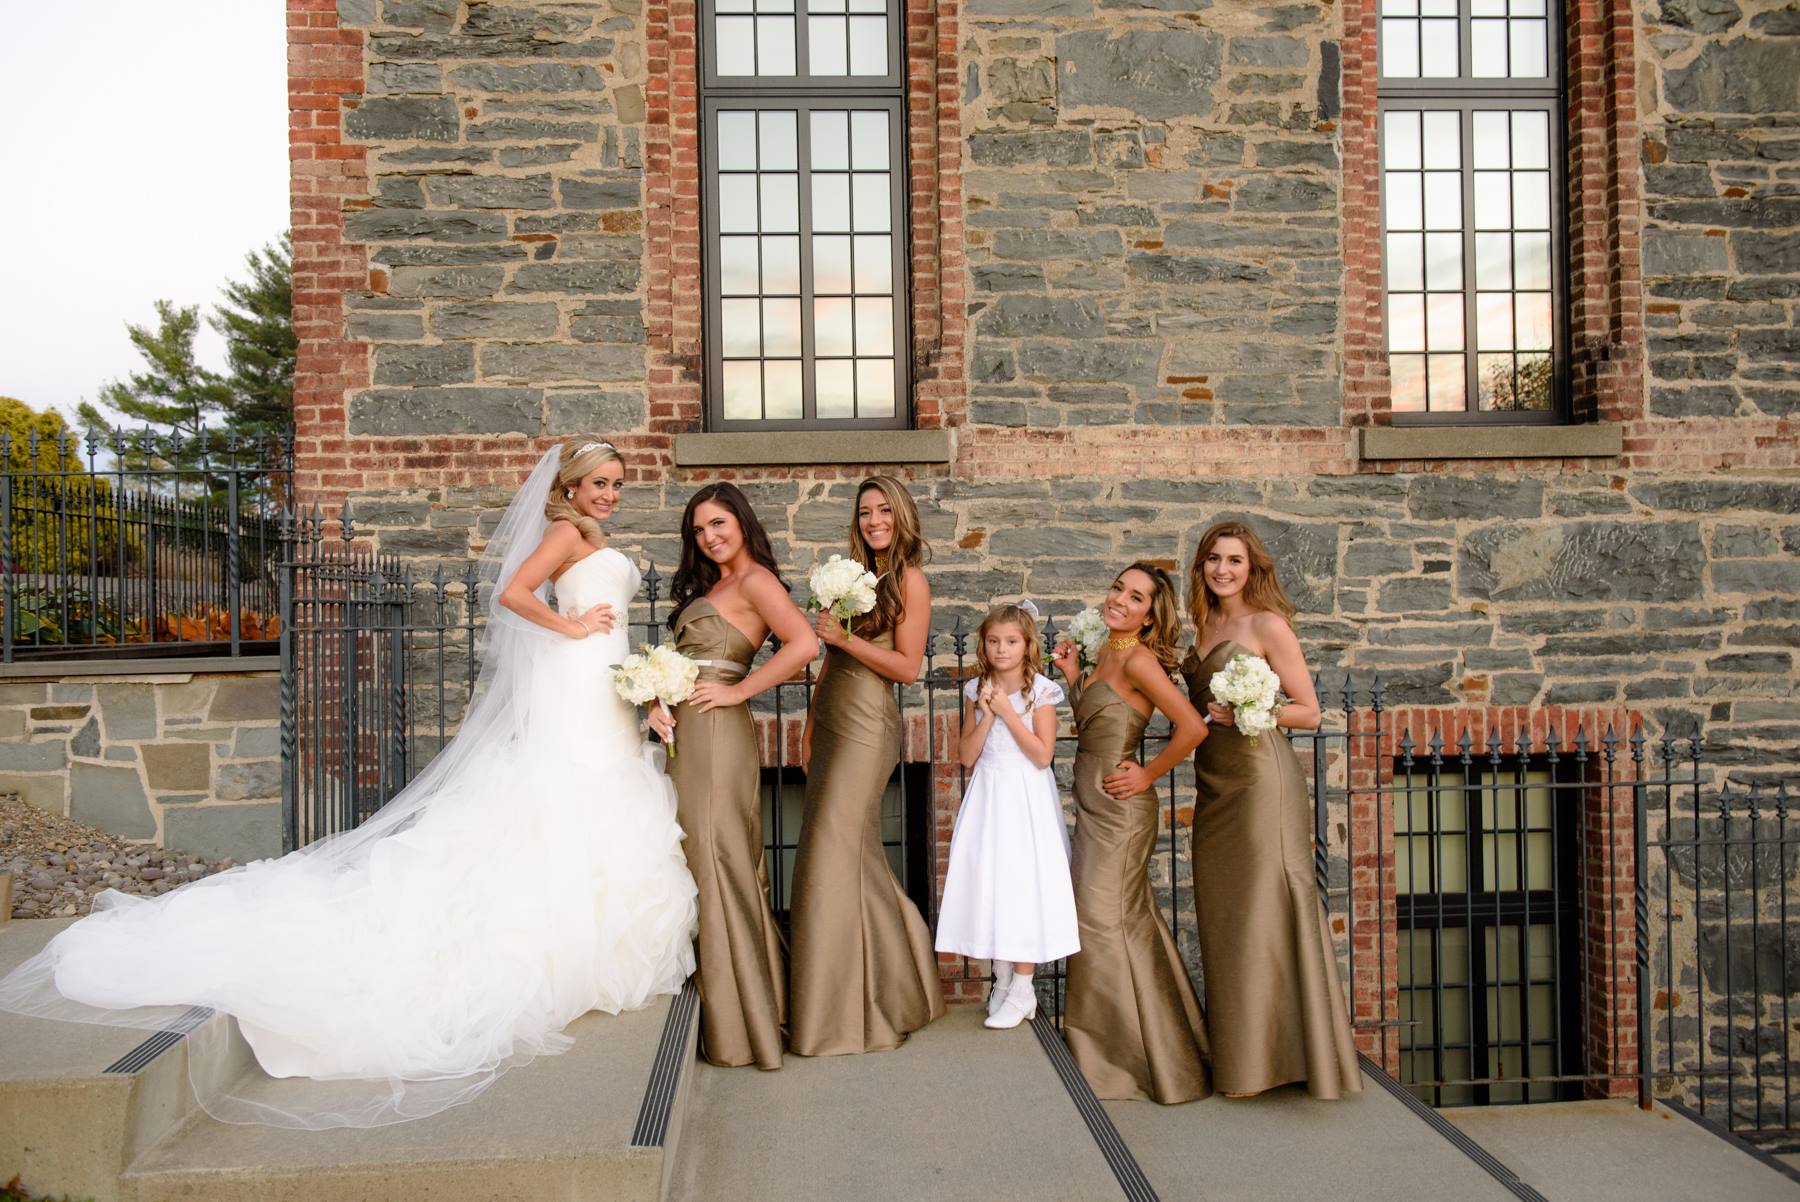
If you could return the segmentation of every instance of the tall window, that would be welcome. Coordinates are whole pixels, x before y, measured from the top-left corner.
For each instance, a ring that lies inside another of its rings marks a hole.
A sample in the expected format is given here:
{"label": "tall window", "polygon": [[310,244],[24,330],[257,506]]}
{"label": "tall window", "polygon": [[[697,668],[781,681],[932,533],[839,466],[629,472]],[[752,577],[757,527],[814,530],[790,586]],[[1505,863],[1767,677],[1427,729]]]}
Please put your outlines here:
{"label": "tall window", "polygon": [[906,285],[904,62],[899,0],[703,0],[702,134],[705,188],[704,229],[708,418],[713,430],[905,426],[909,408]]}
{"label": "tall window", "polygon": [[1435,1106],[1552,1100],[1580,1095],[1580,1086],[1553,1079],[1582,1072],[1579,801],[1581,780],[1567,766],[1513,761],[1396,770],[1395,845],[1397,951],[1401,1081]]}
{"label": "tall window", "polygon": [[1386,324],[1394,421],[1557,422],[1566,412],[1566,308],[1561,63],[1558,13],[1550,0],[1381,0],[1380,60],[1381,142]]}

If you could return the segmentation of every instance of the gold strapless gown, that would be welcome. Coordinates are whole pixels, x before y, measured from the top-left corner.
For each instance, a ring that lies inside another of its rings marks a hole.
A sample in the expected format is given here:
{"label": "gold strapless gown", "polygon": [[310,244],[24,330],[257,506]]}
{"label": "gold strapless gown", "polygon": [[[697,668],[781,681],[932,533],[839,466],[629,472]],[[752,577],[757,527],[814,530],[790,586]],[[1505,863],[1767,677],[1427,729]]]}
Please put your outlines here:
{"label": "gold strapless gown", "polygon": [[[1213,1069],[1216,1087],[1229,1092],[1258,1092],[1289,1082],[1304,1082],[1311,1096],[1330,1099],[1361,1090],[1360,1073],[1326,918],[1316,887],[1310,800],[1298,760],[1284,733],[1263,734],[1255,747],[1233,727],[1214,725],[1195,755],[1197,790],[1191,862],[1208,1019],[1214,1039]],[[1207,682],[1230,661],[1227,648],[1246,649],[1227,639],[1198,661],[1192,651],[1180,667],[1192,701],[1203,712],[1211,697]]]}
{"label": "gold strapless gown", "polygon": [[[833,648],[812,701],[812,756],[807,776],[805,812],[793,880],[791,1051],[808,1057],[894,1049],[912,1032],[944,1014],[941,984],[929,929],[890,869],[881,839],[881,801],[900,754],[899,715],[892,684],[843,650]],[[892,633],[872,636],[876,645],[892,648]]]}
{"label": "gold strapless gown", "polygon": [[[754,1065],[767,1070],[781,1067],[786,1005],[781,937],[770,906],[761,817],[758,745],[747,704],[699,713],[685,703],[675,708],[677,754],[667,762],[678,796],[678,821],[686,835],[684,850],[699,892],[698,985],[702,1001],[700,1048],[707,1061],[722,1066]],[[692,657],[749,665],[757,649],[703,597],[688,604],[674,633],[677,649]],[[702,666],[699,679],[730,684],[742,679],[743,672]]]}
{"label": "gold strapless gown", "polygon": [[1081,950],[1067,960],[1064,1038],[1098,1097],[1180,1103],[1210,1096],[1206,1020],[1153,893],[1147,870],[1161,827],[1159,802],[1154,788],[1121,802],[1108,796],[1101,783],[1123,758],[1135,758],[1147,722],[1107,684],[1096,681],[1077,691],[1074,707],[1078,737],[1074,779],[1077,813],[1071,863]]}

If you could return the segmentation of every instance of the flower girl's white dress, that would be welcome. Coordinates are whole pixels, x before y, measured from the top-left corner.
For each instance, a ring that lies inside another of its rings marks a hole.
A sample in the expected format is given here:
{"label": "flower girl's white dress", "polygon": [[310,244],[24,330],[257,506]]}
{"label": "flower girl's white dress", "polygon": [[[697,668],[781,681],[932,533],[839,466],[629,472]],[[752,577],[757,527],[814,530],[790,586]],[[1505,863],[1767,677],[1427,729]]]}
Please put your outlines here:
{"label": "flower girl's white dress", "polygon": [[[955,825],[935,949],[977,958],[1036,963],[1050,962],[1080,950],[1069,864],[1069,838],[1053,769],[1034,765],[1020,748],[1007,726],[996,717],[970,778]],[[1007,698],[1029,727],[1032,708],[1062,704],[1064,690],[1046,676],[1036,675],[1029,707],[1022,692]],[[963,695],[973,702],[980,681],[970,680]]]}

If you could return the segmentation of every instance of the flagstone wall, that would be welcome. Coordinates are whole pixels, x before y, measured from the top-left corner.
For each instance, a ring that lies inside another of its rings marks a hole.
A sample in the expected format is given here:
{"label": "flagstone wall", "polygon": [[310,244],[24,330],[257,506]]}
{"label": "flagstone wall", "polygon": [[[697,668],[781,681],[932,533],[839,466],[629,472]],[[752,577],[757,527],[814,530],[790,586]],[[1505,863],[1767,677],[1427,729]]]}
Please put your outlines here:
{"label": "flagstone wall", "polygon": [[235,672],[222,660],[220,672],[157,673],[121,662],[119,675],[62,676],[47,664],[43,677],[12,677],[0,682],[0,793],[17,794],[32,805],[123,837],[207,856],[242,861],[281,853],[279,689],[276,672]]}

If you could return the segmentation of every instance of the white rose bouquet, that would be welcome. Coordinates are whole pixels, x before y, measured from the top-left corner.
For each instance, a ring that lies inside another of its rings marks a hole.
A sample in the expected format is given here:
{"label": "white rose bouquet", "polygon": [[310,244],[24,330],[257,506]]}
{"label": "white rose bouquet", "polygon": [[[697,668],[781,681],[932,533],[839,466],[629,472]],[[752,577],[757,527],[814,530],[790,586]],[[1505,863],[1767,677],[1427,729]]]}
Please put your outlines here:
{"label": "white rose bouquet", "polygon": [[1241,653],[1233,656],[1226,666],[1211,677],[1208,687],[1214,701],[1234,708],[1234,724],[1253,747],[1258,745],[1260,735],[1276,729],[1276,716],[1288,699],[1281,692],[1279,676],[1262,657]]}
{"label": "white rose bouquet", "polygon": [[847,637],[851,637],[849,618],[873,611],[876,604],[877,577],[857,562],[834,553],[826,562],[815,565],[808,578],[811,592],[810,609],[828,609],[843,625]]}
{"label": "white rose bouquet", "polygon": [[1066,638],[1075,644],[1081,666],[1085,669],[1091,668],[1097,663],[1099,654],[1110,636],[1110,632],[1097,608],[1089,607],[1076,615],[1063,632]]}
{"label": "white rose bouquet", "polygon": [[[699,669],[698,662],[667,644],[645,648],[627,657],[613,671],[613,685],[620,698],[633,705],[660,703],[667,706],[685,701],[694,691]],[[672,738],[668,744],[668,754],[673,757],[677,752]]]}

